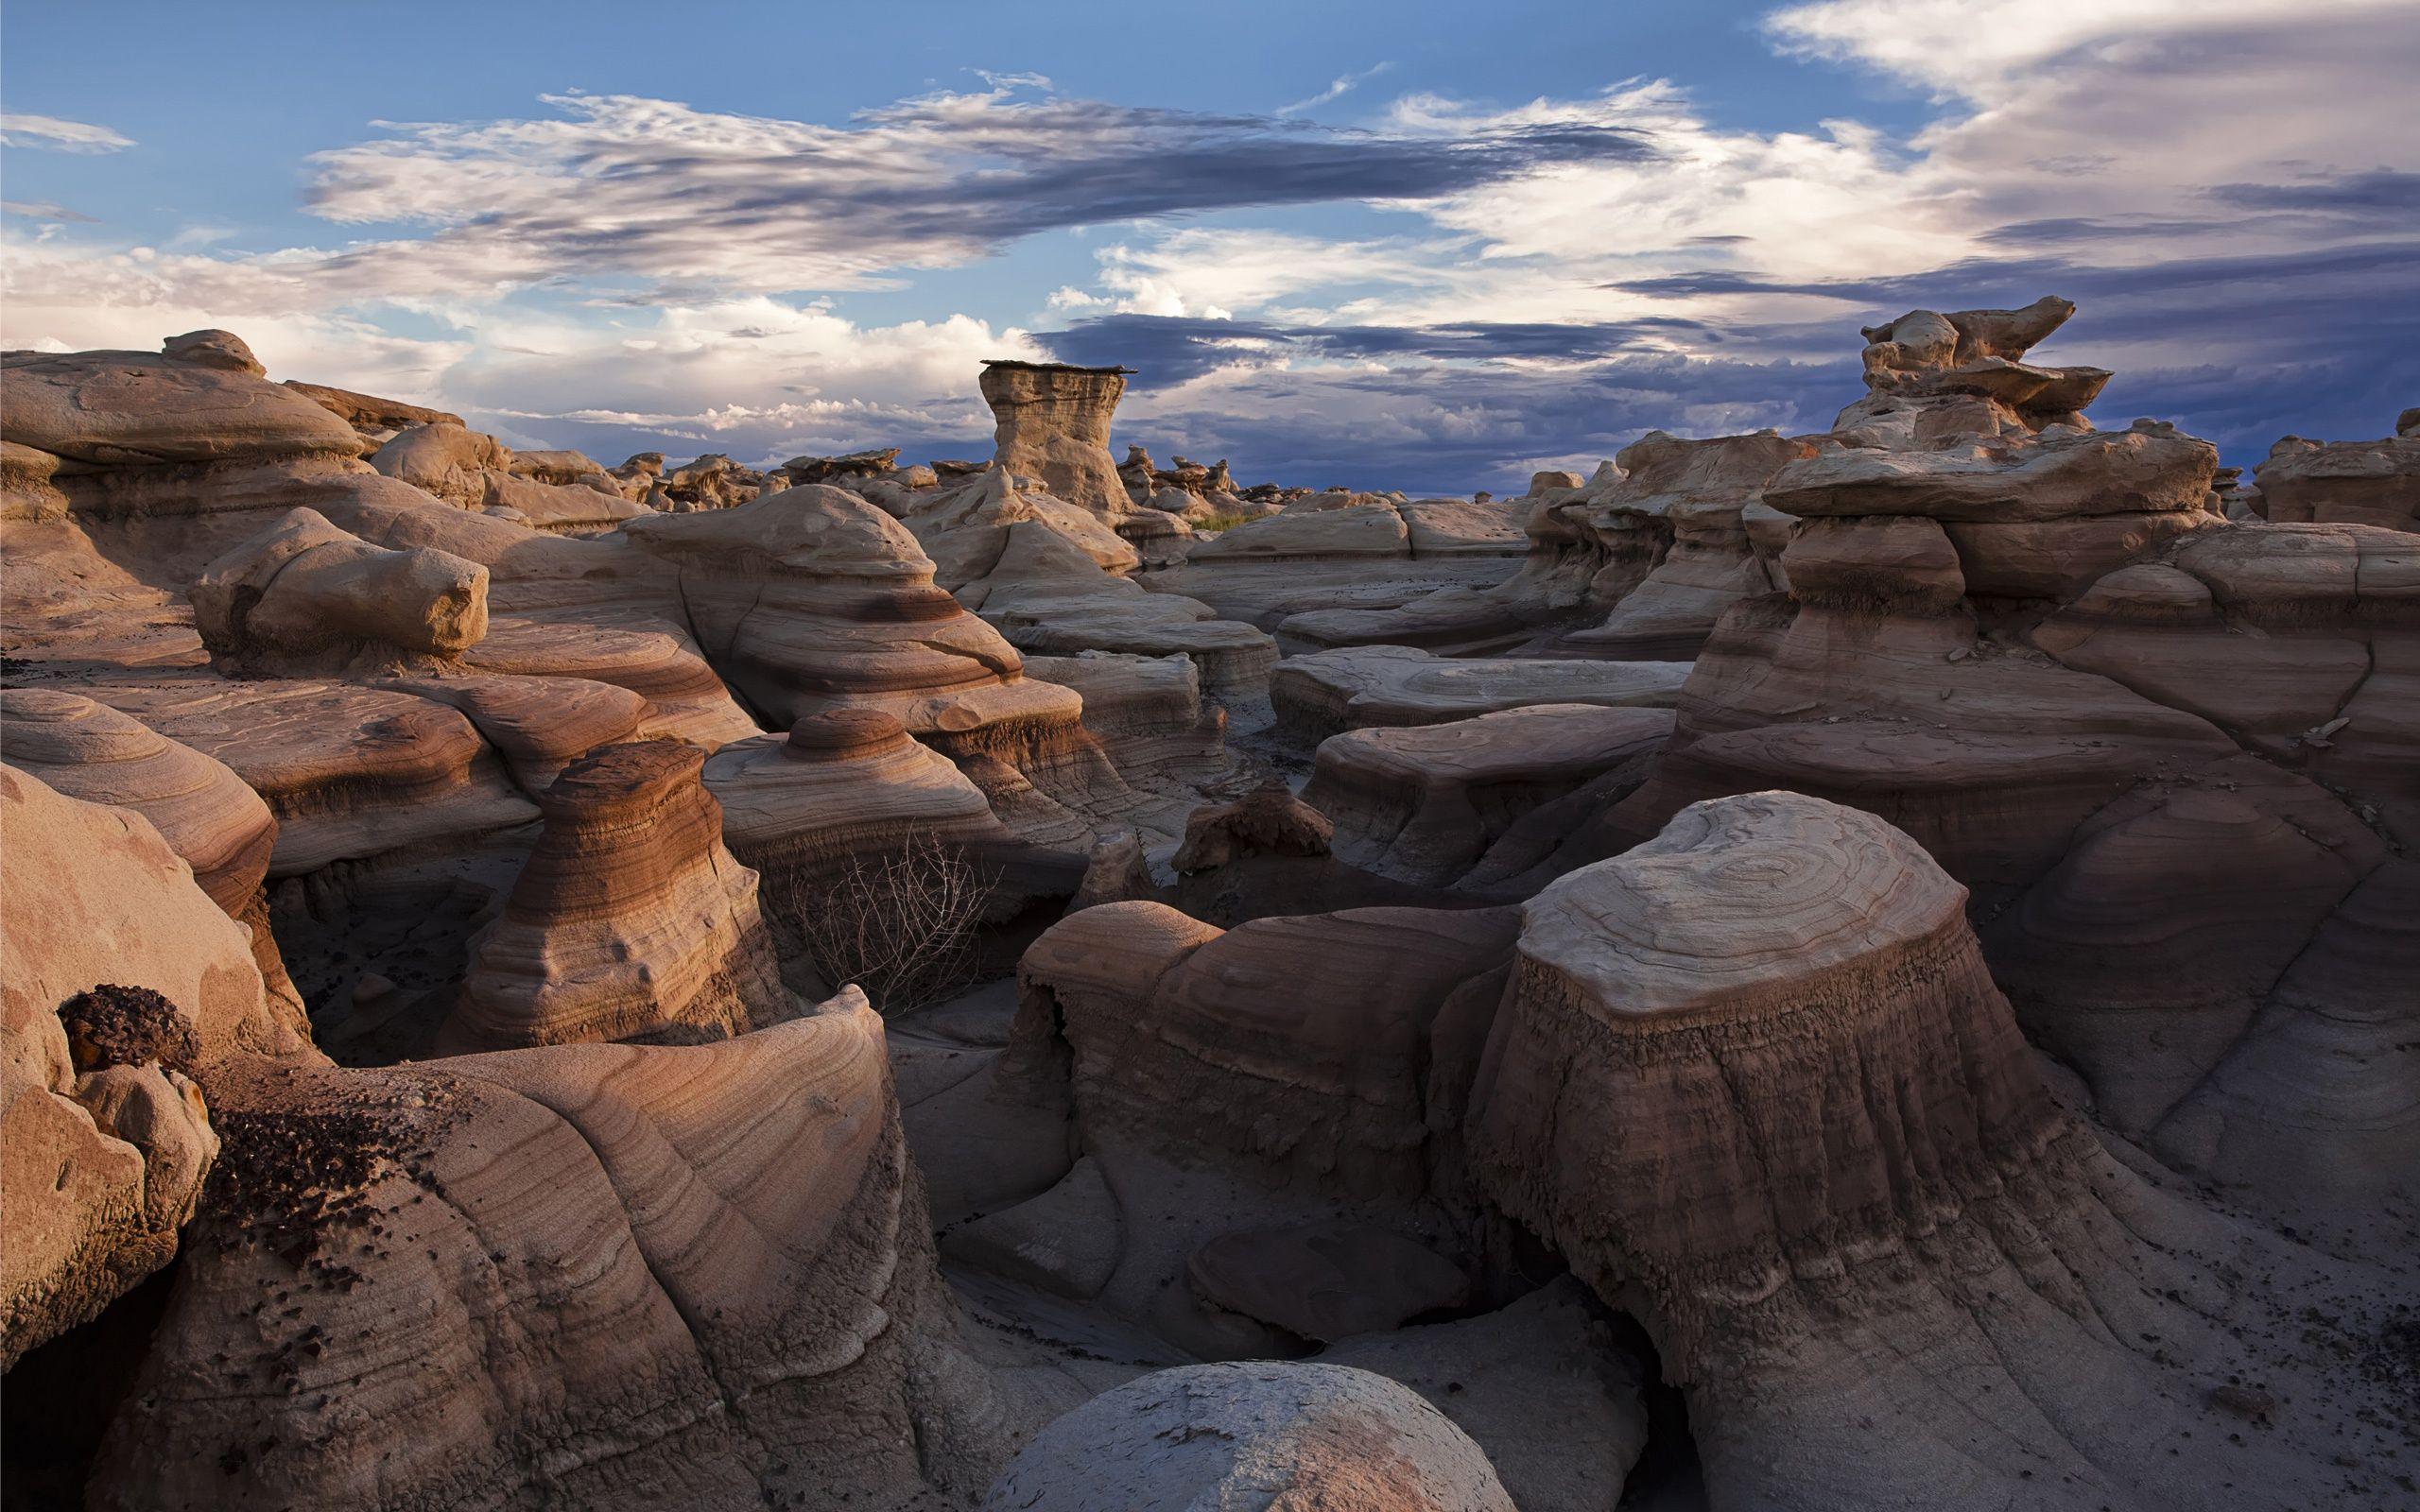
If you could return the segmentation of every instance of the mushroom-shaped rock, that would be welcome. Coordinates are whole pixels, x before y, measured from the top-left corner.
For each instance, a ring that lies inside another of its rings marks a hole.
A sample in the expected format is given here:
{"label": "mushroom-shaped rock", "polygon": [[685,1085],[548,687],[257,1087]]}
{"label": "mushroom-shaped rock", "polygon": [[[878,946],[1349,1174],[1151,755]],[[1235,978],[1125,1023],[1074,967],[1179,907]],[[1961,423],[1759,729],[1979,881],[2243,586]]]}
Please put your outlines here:
{"label": "mushroom-shaped rock", "polygon": [[498,919],[476,937],[461,1002],[441,1039],[451,1049],[474,1049],[638,1039],[681,1040],[722,1038],[785,1017],[791,1009],[758,907],[756,875],[735,860],[722,842],[720,807],[699,781],[705,752],[681,742],[643,741],[607,747],[570,765],[538,799],[546,823]]}
{"label": "mushroom-shaped rock", "polygon": [[1484,1453],[1463,1432],[1410,1389],[1361,1369],[1315,1364],[1252,1362],[1196,1366],[1156,1372],[1108,1392],[1058,1419],[1028,1444],[993,1487],[983,1504],[988,1512],[1132,1512],[1138,1508],[1253,1506],[1286,1512],[1512,1512],[1513,1504]]}
{"label": "mushroom-shaped rock", "polygon": [[980,380],[981,393],[995,417],[995,465],[1005,472],[1039,478],[1052,496],[1113,521],[1132,513],[1132,505],[1109,448],[1111,422],[1128,369],[1010,361],[986,362]]}
{"label": "mushroom-shaped rock", "polygon": [[812,1015],[735,1040],[702,1046],[575,1045],[504,1052],[376,1070],[240,1074],[219,1090],[222,1195],[192,1234],[176,1287],[100,1453],[91,1497],[95,1507],[297,1505],[397,1511],[457,1501],[466,1486],[493,1504],[762,1506],[817,1501],[895,1507],[974,1494],[999,1463],[989,1384],[962,1353],[933,1263],[922,1190],[901,1137],[877,1017],[852,992]]}
{"label": "mushroom-shaped rock", "polygon": [[1646,846],[1557,880],[1526,905],[1513,971],[1472,1099],[1471,1160],[1480,1183],[1518,1219],[1552,1235],[1576,1270],[1609,1297],[1638,1285],[1654,1296],[1669,1361],[1695,1360],[1726,1299],[1788,1284],[1816,1253],[1911,1243],[2000,1183],[2000,1162],[2039,1150],[2055,1130],[2054,1112],[1963,914],[1967,894],[1907,836],[1869,814],[1790,793],[1759,793],[1693,805]]}
{"label": "mushroom-shaped rock", "polygon": [[896,715],[873,708],[839,708],[802,716],[786,735],[765,735],[726,745],[704,764],[703,781],[722,809],[723,837],[735,857],[763,875],[768,911],[786,953],[796,947],[801,912],[818,907],[822,894],[846,877],[853,860],[894,854],[914,836],[927,836],[1000,860],[1022,849],[994,814],[983,793],[947,759],[909,736]]}
{"label": "mushroom-shaped rock", "polygon": [[485,635],[488,622],[488,568],[435,548],[390,549],[360,540],[309,508],[296,508],[266,530],[211,561],[191,589],[197,627],[216,662],[238,672],[291,675],[455,662]]}

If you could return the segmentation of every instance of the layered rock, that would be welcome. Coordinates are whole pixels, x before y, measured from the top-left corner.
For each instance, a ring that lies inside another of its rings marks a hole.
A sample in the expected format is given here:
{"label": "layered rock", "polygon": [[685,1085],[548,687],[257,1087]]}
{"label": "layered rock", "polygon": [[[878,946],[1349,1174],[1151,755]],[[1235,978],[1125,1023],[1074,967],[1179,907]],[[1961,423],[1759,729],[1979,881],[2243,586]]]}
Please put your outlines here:
{"label": "layered rock", "polygon": [[1223,933],[1154,902],[1125,902],[1093,908],[1055,925],[1029,948],[1018,970],[1025,995],[1013,1054],[1039,1065],[1056,1041],[1068,1047],[1073,1102],[1089,1148],[1114,1142],[1181,1158],[1205,1150],[1271,1184],[1356,1196],[1420,1194],[1428,1181],[1426,1075],[1430,1032],[1442,1005],[1459,985],[1502,962],[1517,921],[1509,909],[1444,912],[1390,907],[1253,920]]}
{"label": "layered rock", "polygon": [[2053,426],[2090,429],[2081,414],[2111,378],[2107,370],[2088,367],[2041,368],[2021,361],[2031,347],[2046,339],[2076,312],[2074,302],[2049,295],[2020,310],[1912,311],[1885,325],[1866,328],[1863,360],[1868,397],[1841,413],[1834,430],[1858,433],[1864,445],[1923,445],[1947,437],[2036,433]]}
{"label": "layered rock", "polygon": [[[89,1319],[174,1255],[217,1143],[197,1078],[237,1056],[272,1057],[290,1063],[315,1058],[296,1018],[267,996],[246,931],[216,904],[149,821],[134,810],[78,800],[12,767],[0,767],[0,819],[9,839],[9,922],[0,937],[0,1173],[9,1194],[0,1274],[0,1360],[12,1366],[27,1350]],[[159,806],[197,819],[193,804],[159,799]]]}
{"label": "layered rock", "polygon": [[1332,736],[1318,747],[1315,772],[1303,796],[1335,823],[1333,853],[1369,871],[1414,884],[1443,886],[1464,876],[1524,816],[1609,773],[1625,770],[1634,783],[1670,733],[1674,717],[1669,710],[1548,703],[1524,706],[1434,725],[1357,730]]}
{"label": "layered rock", "polygon": [[[1527,905],[1512,971],[1468,1107],[1471,1175],[1508,1211],[1545,1234],[1603,1298],[1634,1313],[1655,1336],[1667,1377],[1687,1386],[1691,1427],[1717,1503],[1814,1508],[1876,1496],[1949,1506],[2191,1505],[2241,1493],[2290,1504],[2338,1480],[2322,1446],[2360,1409],[2333,1359],[2382,1315],[2378,1276],[2192,1209],[2108,1158],[2051,1100],[1964,920],[1964,894],[1908,838],[1870,816],[1792,794],[1758,793],[1688,808],[1651,844],[1558,881]],[[2232,1429],[2290,1396],[2308,1431],[2256,1443]],[[2261,1298],[2285,1275],[2325,1300],[2291,1320]]]}
{"label": "layered rock", "polygon": [[2291,437],[2278,444],[2254,472],[2264,518],[2274,524],[2361,524],[2410,532],[2420,529],[2420,421],[2408,410],[2399,421],[2397,434],[2380,440],[2309,444]]}
{"label": "layered rock", "polygon": [[237,674],[301,676],[329,672],[367,673],[455,662],[487,633],[488,571],[480,564],[431,548],[393,550],[359,540],[307,507],[290,510],[266,530],[212,561],[190,588],[197,628],[216,663]]}
{"label": "layered rock", "polygon": [[1445,499],[1412,501],[1397,495],[1312,495],[1267,517],[1241,524],[1190,546],[1183,568],[1158,576],[1150,586],[1200,598],[1229,617],[1276,630],[1300,612],[1322,608],[1388,609],[1452,586],[1479,587],[1509,576],[1524,546],[1517,516],[1505,507]]}
{"label": "layered rock", "polygon": [[723,846],[721,808],[699,780],[706,753],[680,742],[637,742],[607,747],[569,765],[539,799],[545,826],[497,920],[475,938],[461,1001],[440,1039],[452,1051],[630,1040],[682,1041],[726,1038],[793,1012],[758,905],[757,878]]}
{"label": "layered rock", "polygon": [[94,685],[93,696],[168,737],[224,763],[265,800],[279,823],[268,868],[271,879],[308,874],[337,861],[464,843],[537,818],[535,806],[515,787],[497,753],[461,713],[427,698],[353,684],[301,679],[245,683],[209,678],[171,678]]}
{"label": "layered rock", "polygon": [[[541,453],[541,464],[517,466],[512,453],[489,436],[442,421],[409,426],[381,447],[369,460],[374,469],[464,508],[479,510],[542,530],[570,532],[597,531],[652,512],[648,506],[628,499],[596,465],[577,454]],[[578,480],[564,484],[549,480],[558,476]]]}
{"label": "layered rock", "polygon": [[404,429],[417,425],[465,425],[462,417],[453,413],[326,386],[287,379],[283,386],[314,401],[347,422],[373,449],[394,438]]}
{"label": "layered rock", "polygon": [[8,410],[10,441],[92,468],[114,469],[300,457],[349,462],[363,450],[353,428],[312,399],[259,377],[257,369],[165,353],[98,352],[64,353],[17,352],[0,358],[0,400]]}
{"label": "layered rock", "polygon": [[388,1070],[231,1077],[216,1101],[227,1144],[209,1224],[197,1232],[142,1367],[104,1442],[90,1502],[98,1506],[424,1505],[472,1486],[495,1504],[757,1506],[802,1497],[891,1508],[975,1493],[998,1463],[998,1407],[963,1354],[931,1261],[921,1187],[901,1138],[876,1018],[854,993],[814,1015],[722,1044],[687,1047],[557,1046],[449,1059]]}
{"label": "layered rock", "polygon": [[834,456],[799,456],[783,463],[779,471],[786,476],[789,486],[829,483],[851,488],[870,479],[893,477],[900,470],[896,467],[900,447],[866,450]]}
{"label": "layered rock", "polygon": [[1751,528],[1764,509],[1761,490],[1785,462],[1814,454],[1813,443],[1770,432],[1690,441],[1653,430],[1622,451],[1591,480],[1562,472],[1538,473],[1528,495],[1510,504],[1507,518],[1522,522],[1527,558],[1517,575],[1486,589],[1451,588],[1388,609],[1327,609],[1293,615],[1280,628],[1287,638],[1316,646],[1403,644],[1466,652],[1530,644],[1580,655],[1632,660],[1685,660],[1694,656],[1723,611],[1738,600],[1774,588],[1773,551]]}
{"label": "layered rock", "polygon": [[873,709],[838,709],[802,717],[786,736],[764,736],[727,745],[705,763],[702,780],[722,809],[723,837],[735,857],[764,877],[767,914],[786,958],[805,952],[799,912],[817,908],[829,888],[844,885],[854,864],[874,865],[926,836],[974,862],[981,875],[994,881],[1000,906],[1032,896],[1063,894],[1078,882],[1081,865],[1075,856],[1038,849],[1018,839],[994,814],[985,794],[946,758],[910,737],[895,716]]}
{"label": "layered rock", "polygon": [[1431,725],[1536,704],[1588,704],[1607,708],[1668,707],[1675,703],[1688,676],[1688,663],[1590,662],[1511,659],[1458,660],[1439,658],[1418,648],[1382,645],[1340,649],[1289,658],[1271,675],[1271,696],[1280,730],[1312,743],[1349,730]]}
{"label": "layered rock", "polygon": [[191,868],[196,883],[226,914],[250,928],[252,957],[270,991],[299,1016],[300,1007],[269,928],[264,886],[277,834],[277,821],[260,797],[224,763],[166,738],[129,715],[65,689],[0,689],[0,757],[71,799],[131,809],[152,823],[172,850]]}
{"label": "layered rock", "polygon": [[643,552],[674,567],[686,616],[709,660],[761,715],[788,724],[810,713],[844,707],[885,711],[960,765],[1020,831],[1038,843],[1067,844],[1090,836],[1087,816],[1123,816],[1134,798],[1081,725],[1081,698],[1071,690],[1027,678],[1017,651],[933,582],[934,568],[905,526],[855,494],[812,484],[728,509],[633,523],[623,531]]}
{"label": "layered rock", "polygon": [[1044,1506],[1073,1512],[1119,1512],[1145,1506],[1221,1506],[1249,1502],[1276,1508],[1317,1507],[1347,1512],[1512,1512],[1513,1503],[1483,1452],[1455,1425],[1412,1391],[1376,1375],[1334,1365],[1263,1363],[1198,1366],[1160,1371],[1109,1392],[1052,1423],[1019,1454],[982,1503],[993,1510]]}
{"label": "layered rock", "polygon": [[1111,420],[1131,369],[996,360],[985,362],[979,388],[995,418],[995,465],[1008,473],[1034,477],[1052,496],[1114,523],[1133,512],[1109,449]]}

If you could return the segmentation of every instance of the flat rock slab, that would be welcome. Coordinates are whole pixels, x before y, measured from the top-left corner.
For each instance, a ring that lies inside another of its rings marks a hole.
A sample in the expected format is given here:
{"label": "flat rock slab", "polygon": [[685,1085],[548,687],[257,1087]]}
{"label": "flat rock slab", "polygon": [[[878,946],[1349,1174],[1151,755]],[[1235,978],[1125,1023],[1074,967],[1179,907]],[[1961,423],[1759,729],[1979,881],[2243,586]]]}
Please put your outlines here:
{"label": "flat rock slab", "polygon": [[1433,725],[1499,711],[1539,704],[1587,704],[1607,707],[1672,708],[1690,671],[1689,662],[1616,662],[1520,659],[1455,660],[1402,645],[1341,648],[1287,660],[1271,676],[1271,697],[1282,730],[1315,740],[1353,729]]}

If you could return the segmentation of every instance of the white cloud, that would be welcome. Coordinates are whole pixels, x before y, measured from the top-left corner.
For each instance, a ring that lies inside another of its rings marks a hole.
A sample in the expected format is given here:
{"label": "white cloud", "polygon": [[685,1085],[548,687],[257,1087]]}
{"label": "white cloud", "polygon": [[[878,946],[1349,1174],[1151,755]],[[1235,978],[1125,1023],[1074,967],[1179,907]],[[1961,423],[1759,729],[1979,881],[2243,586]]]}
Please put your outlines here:
{"label": "white cloud", "polygon": [[17,112],[0,112],[0,143],[12,147],[33,147],[78,153],[109,153],[132,147],[138,144],[107,127],[39,114]]}
{"label": "white cloud", "polygon": [[1318,94],[1278,108],[1271,113],[1280,117],[1301,114],[1340,98],[1363,83],[1392,70],[1396,65],[1391,60],[1385,60],[1358,72],[1339,76],[1323,90]]}

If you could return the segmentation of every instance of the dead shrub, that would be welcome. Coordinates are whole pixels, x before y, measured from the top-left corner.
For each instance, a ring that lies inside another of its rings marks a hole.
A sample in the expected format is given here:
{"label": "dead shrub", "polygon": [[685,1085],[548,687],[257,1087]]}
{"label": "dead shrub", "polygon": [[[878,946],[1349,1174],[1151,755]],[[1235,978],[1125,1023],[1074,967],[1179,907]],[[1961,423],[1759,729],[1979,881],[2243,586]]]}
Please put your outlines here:
{"label": "dead shrub", "polygon": [[807,954],[833,988],[856,982],[879,1012],[890,1017],[945,1000],[974,984],[977,932],[985,916],[998,880],[929,832],[918,832],[897,851],[853,857],[838,876],[819,883],[775,885],[773,905],[795,927]]}

